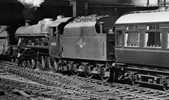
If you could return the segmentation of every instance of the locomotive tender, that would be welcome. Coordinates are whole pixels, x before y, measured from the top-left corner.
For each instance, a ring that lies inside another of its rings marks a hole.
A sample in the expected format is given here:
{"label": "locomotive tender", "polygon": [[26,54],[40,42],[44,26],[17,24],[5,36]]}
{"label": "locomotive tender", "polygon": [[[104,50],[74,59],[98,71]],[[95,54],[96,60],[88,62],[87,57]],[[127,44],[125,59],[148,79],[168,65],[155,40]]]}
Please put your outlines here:
{"label": "locomotive tender", "polygon": [[52,56],[52,61],[54,65],[55,70],[64,71],[69,71],[77,73],[84,73],[88,76],[89,75],[90,76],[94,74],[100,75],[102,78],[107,79],[110,75],[109,62],[112,62],[114,59],[114,35],[111,31],[113,24],[113,18],[104,16],[97,17],[95,16],[89,16],[85,17],[78,17],[73,19],[64,26],[64,31],[61,33],[57,31],[60,31],[57,25],[58,24],[49,26],[49,28],[52,32],[50,37],[52,38],[50,42],[51,42],[49,47],[56,48],[54,49],[49,49],[51,58]]}
{"label": "locomotive tender", "polygon": [[116,45],[115,49],[116,61],[117,62],[116,66],[121,67],[125,69],[127,74],[125,75],[131,76],[130,79],[135,82],[140,83],[158,85],[163,86],[166,88],[168,84],[169,74],[169,60],[168,62],[169,56],[169,11],[145,11],[143,12],[127,14],[118,18],[118,19],[115,24],[116,30]]}

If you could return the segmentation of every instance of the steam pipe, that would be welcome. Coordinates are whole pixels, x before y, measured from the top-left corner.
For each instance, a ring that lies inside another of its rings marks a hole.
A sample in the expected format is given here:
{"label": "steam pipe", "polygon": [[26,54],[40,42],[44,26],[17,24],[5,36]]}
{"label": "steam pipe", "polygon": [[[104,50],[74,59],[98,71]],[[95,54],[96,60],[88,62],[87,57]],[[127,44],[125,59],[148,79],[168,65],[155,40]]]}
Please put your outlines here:
{"label": "steam pipe", "polygon": [[88,15],[88,2],[85,2],[84,6],[85,10],[85,15]]}
{"label": "steam pipe", "polygon": [[71,3],[72,1],[73,11],[73,17],[76,17],[77,15],[77,4],[76,0],[72,0]]}
{"label": "steam pipe", "polygon": [[103,22],[98,23],[100,24],[100,33],[103,33]]}
{"label": "steam pipe", "polygon": [[164,7],[166,7],[166,0],[164,0]]}
{"label": "steam pipe", "polygon": [[149,0],[147,0],[147,6],[148,8],[150,4]]}

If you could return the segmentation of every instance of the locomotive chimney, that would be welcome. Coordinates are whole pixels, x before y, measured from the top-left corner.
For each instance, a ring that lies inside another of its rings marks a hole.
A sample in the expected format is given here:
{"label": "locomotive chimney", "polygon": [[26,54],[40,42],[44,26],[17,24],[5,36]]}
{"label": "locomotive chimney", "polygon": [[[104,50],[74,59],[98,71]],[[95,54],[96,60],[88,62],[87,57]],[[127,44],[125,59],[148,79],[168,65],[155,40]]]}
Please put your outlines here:
{"label": "locomotive chimney", "polygon": [[150,1],[148,0],[147,1],[147,7],[151,6],[150,5]]}
{"label": "locomotive chimney", "polygon": [[29,24],[30,20],[25,20],[25,26],[29,26]]}

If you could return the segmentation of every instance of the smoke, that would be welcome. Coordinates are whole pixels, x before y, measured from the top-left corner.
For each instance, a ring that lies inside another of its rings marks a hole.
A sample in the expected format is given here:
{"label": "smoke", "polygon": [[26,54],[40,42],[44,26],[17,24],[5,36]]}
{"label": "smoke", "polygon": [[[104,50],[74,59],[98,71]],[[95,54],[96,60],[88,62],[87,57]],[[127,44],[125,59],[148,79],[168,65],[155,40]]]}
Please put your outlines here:
{"label": "smoke", "polygon": [[46,0],[17,0],[20,2],[24,5],[28,5],[34,7],[40,7],[40,4],[44,2]]}
{"label": "smoke", "polygon": [[16,0],[19,2],[23,4],[24,6],[24,10],[23,8],[22,13],[23,15],[25,20],[29,20],[31,23],[32,19],[33,21],[37,10],[41,5],[44,1],[45,3],[45,0]]}

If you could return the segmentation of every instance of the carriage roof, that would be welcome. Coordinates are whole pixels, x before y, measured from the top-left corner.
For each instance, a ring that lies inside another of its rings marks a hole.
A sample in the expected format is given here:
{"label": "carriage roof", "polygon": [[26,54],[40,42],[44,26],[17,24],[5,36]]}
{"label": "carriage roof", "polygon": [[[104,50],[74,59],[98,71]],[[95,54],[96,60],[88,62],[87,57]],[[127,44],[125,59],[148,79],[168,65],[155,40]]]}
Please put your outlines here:
{"label": "carriage roof", "polygon": [[148,12],[136,13],[128,14],[124,15],[117,19],[117,20],[115,24],[125,24],[140,23],[154,23],[165,22],[169,22],[169,11],[163,11],[159,12]]}

